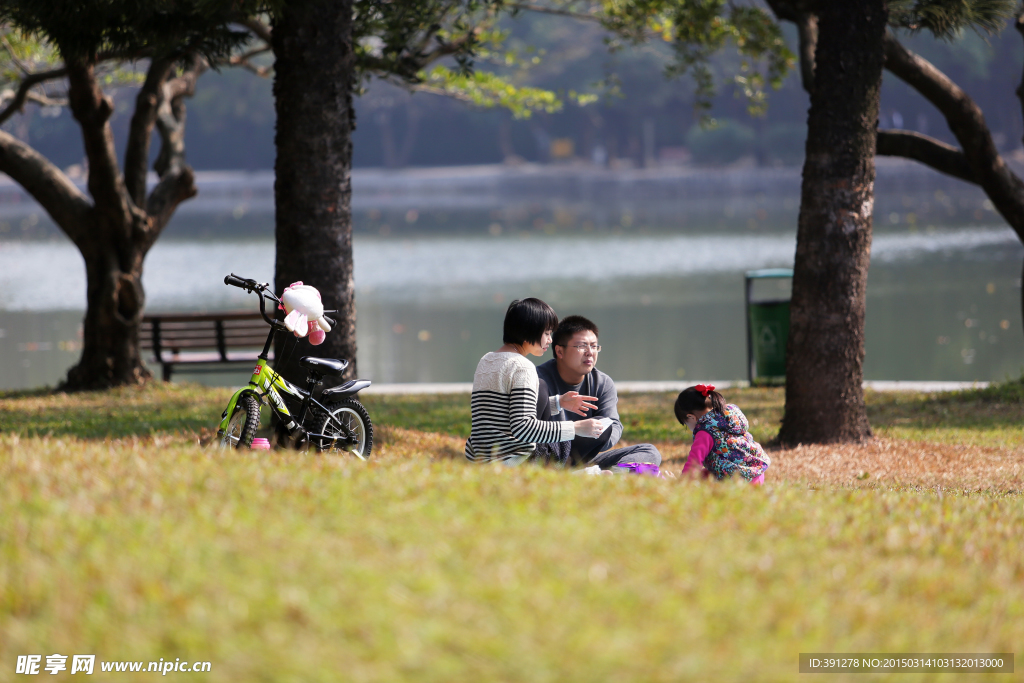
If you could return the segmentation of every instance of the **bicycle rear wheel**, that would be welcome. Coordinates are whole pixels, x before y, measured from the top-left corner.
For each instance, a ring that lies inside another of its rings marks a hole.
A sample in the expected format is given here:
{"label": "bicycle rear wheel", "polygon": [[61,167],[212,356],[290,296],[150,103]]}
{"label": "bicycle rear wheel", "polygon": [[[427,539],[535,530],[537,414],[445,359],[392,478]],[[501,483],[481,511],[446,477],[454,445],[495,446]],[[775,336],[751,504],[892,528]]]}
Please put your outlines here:
{"label": "bicycle rear wheel", "polygon": [[250,449],[260,423],[260,402],[249,393],[239,398],[228,424],[227,428],[221,437],[221,446],[227,448]]}
{"label": "bicycle rear wheel", "polygon": [[350,453],[362,460],[367,460],[371,455],[373,444],[373,429],[370,417],[364,406],[356,399],[346,399],[341,401],[326,404],[327,413],[320,412],[314,424],[314,433],[325,435],[321,437],[313,437],[312,441],[320,452]]}

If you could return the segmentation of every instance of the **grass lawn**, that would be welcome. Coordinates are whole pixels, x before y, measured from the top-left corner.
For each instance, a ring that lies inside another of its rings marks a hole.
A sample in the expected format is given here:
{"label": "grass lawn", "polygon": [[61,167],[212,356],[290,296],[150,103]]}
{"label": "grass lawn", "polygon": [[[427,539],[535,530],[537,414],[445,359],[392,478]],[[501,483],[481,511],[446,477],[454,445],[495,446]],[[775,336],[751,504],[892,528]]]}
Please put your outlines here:
{"label": "grass lawn", "polygon": [[[872,422],[879,437],[867,445],[775,451],[766,487],[620,476],[591,478],[539,467],[468,466],[460,457],[469,419],[467,396],[366,396],[379,441],[371,463],[288,452],[226,452],[203,446],[230,392],[187,385],[158,386],[85,395],[6,394],[0,402],[0,680],[11,678],[19,654],[97,654],[97,680],[152,679],[153,673],[101,674],[99,661],[210,660],[211,672],[169,676],[214,681],[775,681],[796,679],[799,652],[1012,652],[1024,642],[1024,429],[1024,407],[1015,386],[951,395],[868,394]],[[689,443],[671,416],[672,395],[623,395],[621,409],[629,441],[654,441],[676,471]],[[748,414],[756,437],[766,441],[777,431],[782,399],[780,390],[726,391]],[[924,681],[934,674],[879,674],[833,679]],[[948,675],[949,680],[991,680],[991,675]]]}

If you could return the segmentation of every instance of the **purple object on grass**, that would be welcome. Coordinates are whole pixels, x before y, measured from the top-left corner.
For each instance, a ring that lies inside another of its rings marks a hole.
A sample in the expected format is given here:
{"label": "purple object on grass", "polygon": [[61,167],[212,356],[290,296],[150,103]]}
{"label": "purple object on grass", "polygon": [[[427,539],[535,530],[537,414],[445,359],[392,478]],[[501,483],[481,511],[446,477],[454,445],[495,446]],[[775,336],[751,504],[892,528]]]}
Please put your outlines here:
{"label": "purple object on grass", "polygon": [[256,450],[270,450],[271,446],[269,440],[266,438],[254,438],[252,442],[251,449]]}
{"label": "purple object on grass", "polygon": [[624,468],[635,474],[649,475],[651,476],[660,477],[660,469],[658,465],[647,463],[618,463],[616,467]]}

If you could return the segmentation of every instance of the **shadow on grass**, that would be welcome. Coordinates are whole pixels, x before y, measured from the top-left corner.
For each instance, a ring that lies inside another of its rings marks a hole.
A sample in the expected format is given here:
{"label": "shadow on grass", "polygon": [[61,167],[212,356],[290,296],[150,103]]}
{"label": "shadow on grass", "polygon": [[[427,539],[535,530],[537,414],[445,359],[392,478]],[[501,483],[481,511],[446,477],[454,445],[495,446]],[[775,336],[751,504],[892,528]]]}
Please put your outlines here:
{"label": "shadow on grass", "polygon": [[408,429],[446,434],[468,439],[471,427],[470,398],[468,394],[410,395],[395,395],[367,394],[359,397],[369,412],[375,425],[388,425]]}
{"label": "shadow on grass", "polygon": [[919,394],[871,392],[867,394],[868,415],[872,426],[882,431],[893,430],[914,432],[970,430],[980,432],[1004,432],[1024,437],[1021,426],[1024,421],[1024,377],[981,389],[933,394]]}
{"label": "shadow on grass", "polygon": [[225,388],[211,388],[185,384],[166,384],[154,382],[145,387],[129,387],[97,392],[64,393],[45,390],[0,393],[0,432],[25,436],[72,436],[85,439],[96,439],[169,434],[198,433],[217,424],[232,390]]}

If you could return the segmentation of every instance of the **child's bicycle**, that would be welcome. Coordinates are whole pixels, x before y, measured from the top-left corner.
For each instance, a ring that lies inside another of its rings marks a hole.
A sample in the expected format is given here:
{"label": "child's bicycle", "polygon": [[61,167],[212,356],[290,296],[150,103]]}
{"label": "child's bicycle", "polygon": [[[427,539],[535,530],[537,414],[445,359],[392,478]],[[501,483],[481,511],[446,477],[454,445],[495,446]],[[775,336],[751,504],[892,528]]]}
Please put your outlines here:
{"label": "child's bicycle", "polygon": [[[224,283],[258,294],[260,302],[260,312],[271,328],[248,385],[240,389],[233,395],[221,417],[218,434],[221,447],[252,448],[253,439],[260,424],[260,411],[267,404],[282,422],[290,437],[315,447],[319,451],[348,452],[363,460],[370,456],[373,444],[373,427],[367,410],[354,396],[372,383],[368,380],[351,380],[336,387],[324,390],[318,400],[311,395],[324,376],[341,376],[349,365],[348,361],[304,356],[298,362],[308,370],[307,388],[303,389],[288,382],[266,363],[276,332],[288,331],[283,322],[270,318],[265,309],[265,299],[281,304],[268,283],[260,283],[231,274],[225,277]],[[289,409],[285,399],[292,405],[296,412]],[[333,327],[334,321],[328,318]]]}

